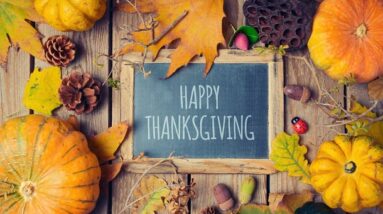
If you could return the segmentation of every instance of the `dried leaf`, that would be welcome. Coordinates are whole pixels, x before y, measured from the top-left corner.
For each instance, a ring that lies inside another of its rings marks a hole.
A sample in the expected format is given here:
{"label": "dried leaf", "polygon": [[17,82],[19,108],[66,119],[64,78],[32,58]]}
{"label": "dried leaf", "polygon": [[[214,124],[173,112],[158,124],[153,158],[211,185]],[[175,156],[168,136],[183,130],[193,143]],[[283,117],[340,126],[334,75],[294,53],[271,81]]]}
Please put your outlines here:
{"label": "dried leaf", "polygon": [[102,133],[99,134],[95,136],[91,137],[88,138],[89,146],[89,147],[93,153],[95,153],[98,158],[100,163],[104,163],[106,161],[114,159],[115,157],[114,155],[117,150],[122,142],[123,142],[127,134],[128,128],[128,124],[123,122],[115,125],[110,128]]}
{"label": "dried leaf", "polygon": [[121,161],[118,162],[110,164],[109,163],[101,165],[101,180],[105,182],[109,182],[113,180],[119,173],[120,172],[123,165],[123,162]]}
{"label": "dried leaf", "polygon": [[[372,123],[367,120],[360,119],[360,120],[354,122],[346,125],[347,133],[353,136],[366,135],[372,137],[379,143],[383,145],[383,121]],[[357,101],[353,101],[351,105],[351,107],[350,111],[353,113],[361,115],[369,109],[358,102]],[[372,112],[368,112],[365,116],[372,118],[376,118],[377,116],[376,114]]]}
{"label": "dried leaf", "polygon": [[61,83],[61,73],[59,67],[47,67],[40,71],[38,68],[35,68],[28,81],[25,87],[23,99],[23,104],[28,108],[40,113],[47,115],[51,115],[52,110],[53,110],[60,106],[61,104],[58,91]]}
{"label": "dried leaf", "polygon": [[298,208],[302,207],[305,203],[313,200],[313,193],[307,190],[300,193],[290,194],[289,195],[283,194],[271,193],[269,196],[269,202],[271,209],[275,211],[282,210],[286,210],[290,212],[290,213],[294,213]]}
{"label": "dried leaf", "polygon": [[[148,0],[141,0],[135,2],[140,13],[155,13],[155,21],[159,24],[155,27],[154,34],[154,38],[158,38],[163,33],[187,10],[187,15],[167,33],[164,37],[154,44],[149,46],[148,50],[152,52],[154,57],[157,56],[161,48],[179,39],[179,44],[171,56],[171,64],[165,77],[170,77],[180,68],[186,65],[191,61],[193,57],[203,54],[206,60],[205,70],[205,74],[208,74],[218,53],[217,49],[219,44],[225,44],[225,40],[222,31],[222,20],[225,16],[223,8],[224,0],[205,0],[201,1],[189,0],[173,0],[171,3],[167,0],[158,0],[154,1]],[[153,39],[152,30],[145,30],[132,33],[135,43],[128,44],[119,51],[118,56],[133,51],[144,51],[142,44],[148,45]],[[129,3],[120,3],[118,6],[120,9],[129,13],[135,12]],[[143,24],[140,28],[144,28]]]}
{"label": "dried leaf", "polygon": [[307,149],[305,145],[299,146],[299,136],[296,134],[290,136],[284,132],[282,132],[273,140],[272,144],[271,159],[274,163],[275,168],[280,171],[288,171],[289,176],[293,176],[300,177],[301,181],[308,184],[310,183],[310,177],[308,161],[305,158],[305,154],[307,153]]}
{"label": "dried leaf", "polygon": [[305,204],[305,203],[313,200],[313,194],[309,191],[303,191],[302,193],[290,194],[290,195],[274,193],[270,194],[269,199],[269,206],[264,205],[250,204],[246,205],[242,205],[237,213],[238,214],[294,214],[297,209]]}
{"label": "dried leaf", "polygon": [[12,45],[16,47],[19,47],[25,51],[38,58],[44,60],[44,53],[42,45],[40,39],[40,35],[33,27],[30,23],[26,22],[26,20],[37,21],[41,21],[41,17],[38,16],[34,8],[34,0],[0,0],[0,6],[1,10],[0,15],[0,64],[3,65],[7,62],[8,48]]}
{"label": "dried leaf", "polygon": [[134,190],[133,194],[136,200],[140,198],[144,198],[138,201],[135,205],[138,211],[137,213],[144,214],[152,214],[165,209],[165,207],[163,199],[167,197],[170,192],[170,190],[165,180],[154,176],[147,176],[142,179],[138,187]]}
{"label": "dried leaf", "polygon": [[381,77],[373,81],[368,84],[368,94],[370,98],[370,99],[375,100],[383,100],[383,77]]}

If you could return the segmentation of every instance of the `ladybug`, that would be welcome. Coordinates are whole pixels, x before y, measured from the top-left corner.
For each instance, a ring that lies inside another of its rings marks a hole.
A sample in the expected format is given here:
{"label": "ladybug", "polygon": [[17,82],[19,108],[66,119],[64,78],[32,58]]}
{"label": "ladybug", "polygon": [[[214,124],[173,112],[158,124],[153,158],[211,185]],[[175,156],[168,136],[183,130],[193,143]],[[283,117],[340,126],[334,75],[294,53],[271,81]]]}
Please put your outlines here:
{"label": "ladybug", "polygon": [[294,131],[298,134],[305,134],[308,130],[308,124],[303,120],[298,117],[294,117],[291,121],[291,122],[293,126]]}

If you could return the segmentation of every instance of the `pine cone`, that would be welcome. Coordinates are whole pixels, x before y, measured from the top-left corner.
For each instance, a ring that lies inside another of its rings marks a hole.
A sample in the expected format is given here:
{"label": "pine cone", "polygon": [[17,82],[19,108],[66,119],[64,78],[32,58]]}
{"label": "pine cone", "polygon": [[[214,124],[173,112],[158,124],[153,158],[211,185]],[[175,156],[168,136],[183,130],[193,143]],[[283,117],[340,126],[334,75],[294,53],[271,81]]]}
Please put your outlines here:
{"label": "pine cone", "polygon": [[243,9],[246,20],[246,24],[252,26],[258,30],[261,41],[267,45],[273,45],[277,47],[281,45],[287,45],[289,46],[288,50],[294,50],[302,48],[306,46],[312,30],[312,20],[315,13],[316,5],[315,1],[299,0],[247,0],[244,4]]}
{"label": "pine cone", "polygon": [[62,35],[57,35],[55,36],[49,37],[45,43],[44,42],[44,47],[45,57],[48,62],[53,65],[62,67],[66,67],[70,62],[74,60],[76,51],[76,47],[74,43],[66,36]]}
{"label": "pine cone", "polygon": [[217,214],[219,213],[215,207],[208,207],[206,208],[202,210],[201,210],[200,214]]}
{"label": "pine cone", "polygon": [[102,83],[95,79],[94,79],[90,73],[83,73],[76,71],[72,71],[69,76],[65,77],[62,81],[59,91],[60,99],[64,105],[68,110],[75,111],[76,114],[88,113],[92,112],[99,102],[101,87]]}

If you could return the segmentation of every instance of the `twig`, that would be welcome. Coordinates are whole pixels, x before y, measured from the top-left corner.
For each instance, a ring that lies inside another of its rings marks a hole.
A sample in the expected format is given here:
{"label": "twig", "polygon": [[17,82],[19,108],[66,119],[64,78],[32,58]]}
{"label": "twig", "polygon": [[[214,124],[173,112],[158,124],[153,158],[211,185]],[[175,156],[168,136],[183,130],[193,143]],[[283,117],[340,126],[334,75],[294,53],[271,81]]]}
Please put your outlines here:
{"label": "twig", "polygon": [[[125,204],[126,204],[125,208],[127,206],[132,196],[134,191],[137,187],[141,181],[150,171],[163,163],[167,162],[168,161],[172,161],[173,157],[172,158],[173,153],[171,153],[168,158],[164,159],[161,160],[156,163],[150,167],[146,169],[136,181],[130,191],[127,198]],[[123,210],[118,213],[122,213],[124,210],[123,208]]]}
{"label": "twig", "polygon": [[170,25],[162,32],[161,33],[158,37],[155,38],[150,42],[145,46],[150,46],[157,43],[159,41],[175,27],[188,13],[188,12],[186,9],[184,12],[173,21],[171,25]]}

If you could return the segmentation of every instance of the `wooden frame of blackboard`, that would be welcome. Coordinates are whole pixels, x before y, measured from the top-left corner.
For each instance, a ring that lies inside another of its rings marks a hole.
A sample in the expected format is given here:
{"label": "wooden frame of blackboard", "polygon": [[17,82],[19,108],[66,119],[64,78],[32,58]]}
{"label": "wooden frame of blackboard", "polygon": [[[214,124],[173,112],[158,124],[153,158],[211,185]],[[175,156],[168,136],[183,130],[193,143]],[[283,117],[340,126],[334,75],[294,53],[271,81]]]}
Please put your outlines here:
{"label": "wooden frame of blackboard", "polygon": [[[283,85],[284,81],[283,60],[279,55],[269,54],[256,54],[250,51],[246,52],[238,50],[220,50],[219,57],[216,58],[215,63],[242,63],[267,64],[269,69],[269,81],[268,88],[269,112],[268,114],[269,122],[268,126],[269,130],[268,138],[269,150],[271,150],[271,142],[278,132],[283,131],[284,118],[283,117],[284,108]],[[152,169],[149,173],[174,173],[174,165],[179,173],[209,173],[207,174],[232,173],[271,174],[276,172],[271,160],[266,159],[187,159],[173,157],[171,162],[162,162],[159,166]],[[134,118],[134,89],[135,67],[130,63],[123,62],[121,66],[120,77],[121,84],[125,86],[120,89],[121,99],[128,101],[124,111],[119,114],[127,114],[128,122],[133,124]],[[126,159],[125,170],[132,173],[142,173],[155,164],[162,160],[161,158],[149,158],[133,159],[134,131],[132,129],[121,150],[122,156]],[[146,63],[170,63],[170,56],[173,50],[162,50],[155,61],[151,61],[151,54],[147,55]],[[138,64],[142,63],[142,53],[129,53],[124,59]],[[205,61],[203,57],[196,57],[191,63],[204,63]]]}

